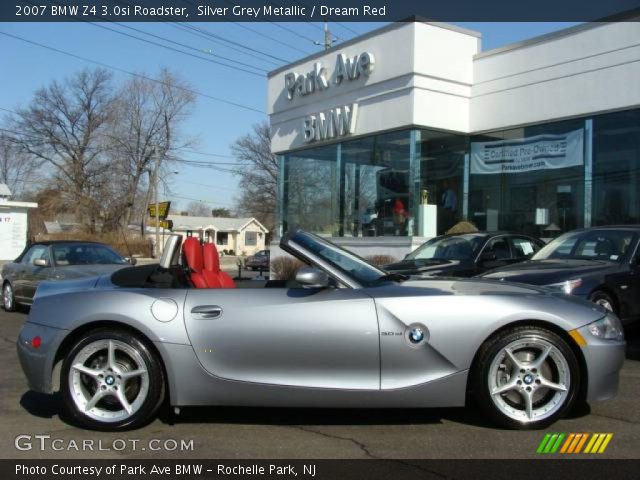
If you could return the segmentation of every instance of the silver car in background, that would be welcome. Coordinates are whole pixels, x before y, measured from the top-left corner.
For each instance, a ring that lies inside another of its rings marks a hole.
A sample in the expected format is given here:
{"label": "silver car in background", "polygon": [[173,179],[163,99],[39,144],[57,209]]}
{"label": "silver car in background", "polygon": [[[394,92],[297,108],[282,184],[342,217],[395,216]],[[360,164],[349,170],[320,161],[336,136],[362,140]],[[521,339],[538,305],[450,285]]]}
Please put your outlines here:
{"label": "silver car in background", "polygon": [[2,286],[2,301],[5,311],[13,311],[20,305],[31,305],[36,289],[41,281],[54,281],[93,276],[114,272],[116,270],[135,263],[119,254],[108,246],[101,243],[85,241],[71,241],[65,240],[37,242],[28,245],[17,259],[2,266],[0,282]]}
{"label": "silver car in background", "polygon": [[18,338],[18,353],[31,390],[48,393],[60,390],[65,407],[80,426],[94,429],[119,430],[141,426],[153,419],[163,400],[176,407],[206,405],[325,407],[452,407],[475,401],[497,425],[513,428],[543,428],[567,413],[576,403],[608,399],[615,395],[626,349],[618,317],[594,304],[542,288],[478,279],[443,279],[415,280],[386,272],[321,237],[296,229],[282,239],[281,248],[308,265],[299,270],[294,281],[248,281],[233,288],[193,288],[195,277],[219,271],[219,262],[203,259],[197,243],[170,236],[160,265],[133,267],[100,277],[40,285],[27,321]]}

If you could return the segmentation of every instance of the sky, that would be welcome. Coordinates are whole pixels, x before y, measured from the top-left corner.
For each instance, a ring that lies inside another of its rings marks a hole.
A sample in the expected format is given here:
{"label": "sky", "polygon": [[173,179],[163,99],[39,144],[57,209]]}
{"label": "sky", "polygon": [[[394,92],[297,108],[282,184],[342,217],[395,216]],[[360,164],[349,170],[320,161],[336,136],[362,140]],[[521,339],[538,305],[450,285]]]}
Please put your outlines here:
{"label": "sky", "polygon": [[[183,127],[185,133],[197,139],[197,144],[182,156],[187,160],[227,163],[232,162],[230,147],[234,140],[250,132],[253,125],[266,119],[266,72],[320,50],[321,46],[313,44],[324,40],[321,23],[193,23],[201,32],[187,31],[181,25],[166,23],[129,23],[124,27],[112,24],[66,23],[0,23],[0,31],[126,71],[155,76],[161,68],[167,67],[177,72],[199,93],[193,113]],[[0,109],[16,109],[29,103],[35,91],[55,80],[61,80],[84,67],[98,67],[92,63],[15,39],[0,34]],[[228,172],[182,165],[167,180],[169,189],[166,193],[174,203],[172,207],[183,208],[191,201],[199,201],[212,208],[222,207],[233,208],[238,194],[237,178]],[[465,22],[457,24],[482,33],[482,50],[487,50],[575,25],[570,23],[480,23]],[[328,24],[338,43],[385,25],[379,23]],[[203,60],[111,31],[116,30],[208,58]],[[229,68],[212,62],[224,61],[221,56],[249,65],[233,64],[244,71]],[[116,83],[131,77],[126,73],[113,71]],[[180,47],[167,41],[177,42],[189,47]],[[262,71],[257,75],[248,72],[257,69]],[[259,51],[248,51],[237,44]],[[143,35],[140,30],[156,36]],[[236,43],[231,45],[220,38]]]}

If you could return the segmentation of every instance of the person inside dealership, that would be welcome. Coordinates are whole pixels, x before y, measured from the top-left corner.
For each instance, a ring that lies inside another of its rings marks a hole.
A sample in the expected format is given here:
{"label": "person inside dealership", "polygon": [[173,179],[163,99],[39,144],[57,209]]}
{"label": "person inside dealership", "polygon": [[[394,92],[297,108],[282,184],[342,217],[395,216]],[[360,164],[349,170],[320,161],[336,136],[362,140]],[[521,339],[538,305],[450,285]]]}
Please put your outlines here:
{"label": "person inside dealership", "polygon": [[393,208],[393,217],[395,229],[395,235],[406,235],[405,228],[406,222],[409,215],[402,200],[400,198],[396,198]]}
{"label": "person inside dealership", "polygon": [[457,207],[457,194],[451,189],[447,180],[444,180],[442,184],[441,204],[442,220],[442,224],[441,222],[443,232],[447,230],[453,226],[455,222]]}

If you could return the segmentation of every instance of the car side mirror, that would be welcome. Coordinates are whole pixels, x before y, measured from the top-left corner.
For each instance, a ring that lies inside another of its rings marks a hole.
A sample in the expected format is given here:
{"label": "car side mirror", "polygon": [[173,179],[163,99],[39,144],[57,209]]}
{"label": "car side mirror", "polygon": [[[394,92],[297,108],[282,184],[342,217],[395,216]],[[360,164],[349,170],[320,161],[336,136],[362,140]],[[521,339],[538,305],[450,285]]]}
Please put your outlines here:
{"label": "car side mirror", "polygon": [[125,257],[125,260],[130,264],[133,266],[135,266],[137,263],[137,259],[133,257]]}
{"label": "car side mirror", "polygon": [[480,261],[483,262],[493,261],[497,260],[497,255],[493,252],[489,251],[485,251],[481,254]]}
{"label": "car side mirror", "polygon": [[304,287],[302,288],[326,288],[329,284],[329,276],[323,271],[313,267],[303,267],[298,270],[295,277],[296,281]]}
{"label": "car side mirror", "polygon": [[43,267],[49,267],[50,265],[48,260],[46,259],[39,258],[34,260],[33,263],[34,266]]}

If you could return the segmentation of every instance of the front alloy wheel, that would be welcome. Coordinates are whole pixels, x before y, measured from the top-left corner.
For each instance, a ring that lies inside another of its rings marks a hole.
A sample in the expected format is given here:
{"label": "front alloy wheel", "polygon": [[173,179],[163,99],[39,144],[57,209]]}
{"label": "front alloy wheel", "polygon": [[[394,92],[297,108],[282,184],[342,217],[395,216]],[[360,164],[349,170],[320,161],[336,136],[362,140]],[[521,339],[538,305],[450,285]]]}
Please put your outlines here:
{"label": "front alloy wheel", "polygon": [[476,382],[482,383],[476,387],[480,394],[481,406],[500,423],[511,428],[538,428],[550,424],[565,413],[575,400],[579,378],[579,370],[575,356],[564,340],[554,333],[538,327],[520,327],[515,331],[500,335],[483,347],[479,361]]}
{"label": "front alloy wheel", "polygon": [[138,426],[150,419],[160,405],[164,392],[164,381],[161,368],[154,354],[136,337],[126,332],[99,330],[84,336],[67,356],[63,364],[61,382],[64,402],[72,417],[86,427],[104,430],[116,430]]}
{"label": "front alloy wheel", "polygon": [[2,294],[3,302],[3,306],[6,312],[13,312],[16,308],[15,303],[15,299],[12,287],[10,283],[6,282],[3,286]]}

